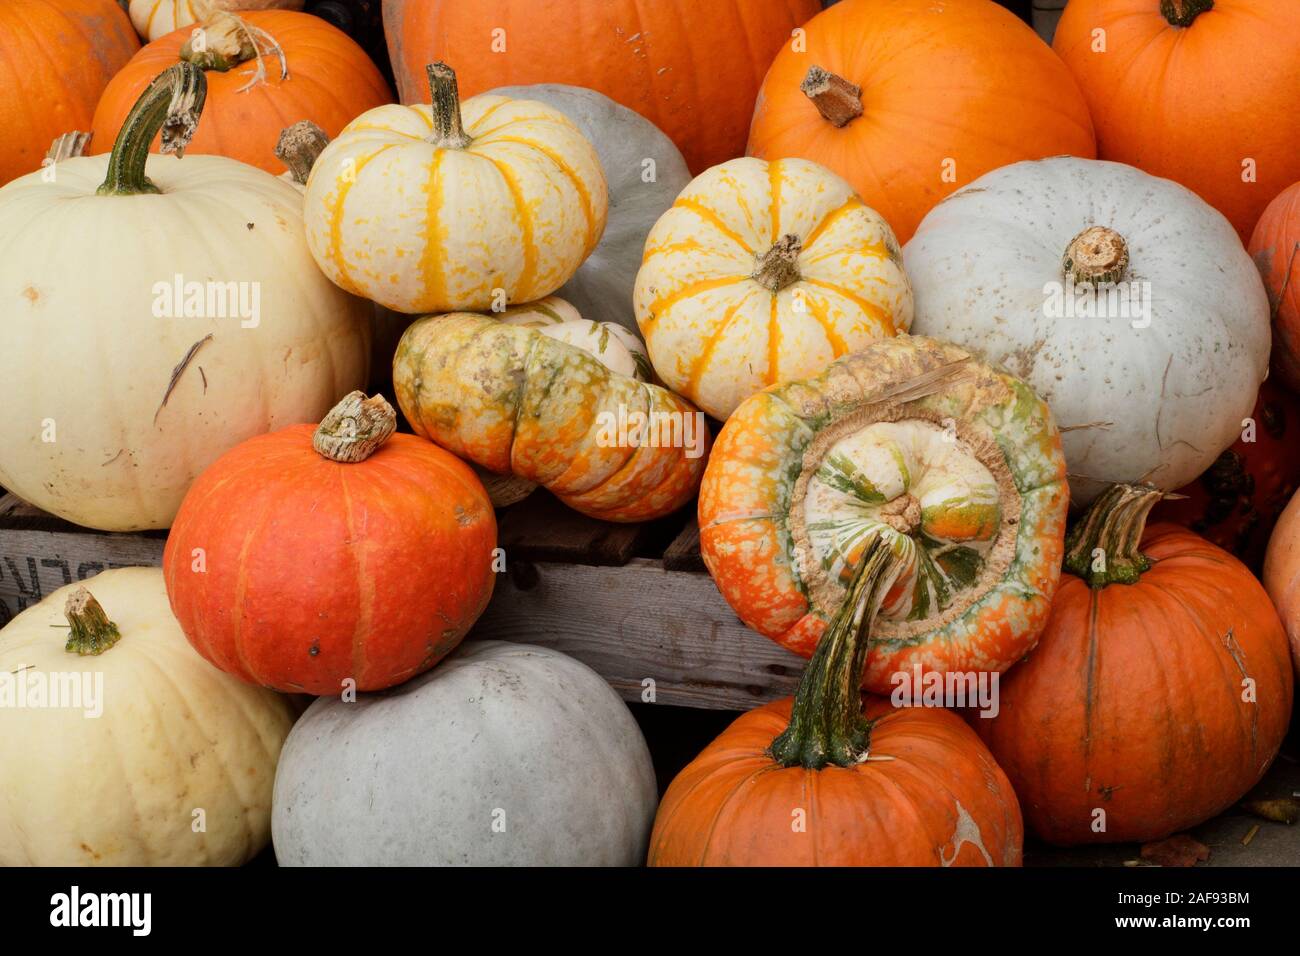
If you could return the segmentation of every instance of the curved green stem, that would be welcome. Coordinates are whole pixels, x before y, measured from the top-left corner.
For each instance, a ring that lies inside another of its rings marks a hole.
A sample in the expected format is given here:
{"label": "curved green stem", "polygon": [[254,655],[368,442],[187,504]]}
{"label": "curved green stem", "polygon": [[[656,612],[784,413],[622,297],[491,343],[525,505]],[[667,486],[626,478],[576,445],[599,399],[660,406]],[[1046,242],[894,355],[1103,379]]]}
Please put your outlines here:
{"label": "curved green stem", "polygon": [[1213,8],[1215,0],[1161,0],[1161,12],[1173,27],[1189,27],[1199,15]]}
{"label": "curved green stem", "polygon": [[121,635],[116,625],[110,620],[102,607],[84,586],[74,591],[65,605],[65,614],[72,630],[65,646],[66,651],[83,655],[99,655],[117,643]]}
{"label": "curved green stem", "polygon": [[870,643],[872,624],[897,568],[896,558],[888,543],[877,536],[865,549],[843,603],[820,640],[796,692],[790,723],[784,732],[773,741],[769,752],[774,760],[784,766],[800,766],[819,770],[829,764],[845,767],[860,763],[869,750],[871,722],[862,716],[861,683]]}
{"label": "curved green stem", "polygon": [[182,61],[170,67],[153,80],[141,95],[126,118],[114,144],[105,180],[97,190],[98,195],[131,195],[161,192],[145,175],[146,160],[154,137],[162,130],[162,153],[175,152],[180,157],[196,129],[206,96],[207,83],[203,70],[191,63]]}
{"label": "curved green stem", "polygon": [[428,141],[441,148],[462,149],[469,145],[472,140],[463,129],[457,80],[454,70],[442,61],[426,66],[430,86],[433,129]]}
{"label": "curved green stem", "polygon": [[1101,588],[1113,583],[1134,584],[1151,566],[1151,561],[1140,550],[1140,543],[1150,511],[1164,496],[1163,492],[1149,485],[1118,484],[1109,488],[1096,499],[1067,535],[1064,568],[1070,573],[1085,580],[1091,587]]}

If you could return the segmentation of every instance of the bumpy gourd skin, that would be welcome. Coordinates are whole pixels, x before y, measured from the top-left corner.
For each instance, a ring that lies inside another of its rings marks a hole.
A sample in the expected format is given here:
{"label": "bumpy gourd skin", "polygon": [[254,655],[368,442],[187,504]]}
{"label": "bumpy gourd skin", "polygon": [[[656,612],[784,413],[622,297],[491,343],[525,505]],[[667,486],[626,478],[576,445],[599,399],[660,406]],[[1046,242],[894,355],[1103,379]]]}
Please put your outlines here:
{"label": "bumpy gourd skin", "polygon": [[[703,415],[683,399],[662,388],[614,373],[584,351],[527,328],[507,325],[484,314],[456,313],[422,318],[409,327],[399,343],[394,360],[394,386],[399,405],[416,433],[487,469],[540,483],[574,510],[608,521],[643,521],[666,515],[686,504],[697,492],[711,443]],[[619,440],[608,426],[640,417],[683,425],[681,430],[658,429],[638,446],[634,440]],[[695,439],[695,447],[685,447],[684,436]]]}
{"label": "bumpy gourd skin", "polygon": [[[702,484],[699,508],[702,556],[723,595],[745,623],[797,653],[810,656],[842,594],[842,577],[873,534],[885,535],[907,566],[884,601],[863,684],[870,690],[889,693],[891,675],[920,663],[927,671],[1004,671],[1033,646],[1047,619],[1060,571],[1068,496],[1060,436],[1046,405],[1020,380],[977,362],[955,345],[901,335],[835,361],[821,376],[760,392],[739,406],[720,434]],[[859,474],[887,474],[933,438],[935,428],[952,436],[969,461],[961,469],[937,455],[927,460],[927,472],[891,485],[881,479],[877,501],[839,499],[815,488],[835,479],[826,472],[845,442],[866,435],[881,439],[852,449]],[[961,369],[926,396],[881,402],[882,396],[955,362]],[[915,432],[908,454],[900,453],[897,430],[904,426]],[[817,465],[813,446],[823,432],[824,456]],[[871,419],[887,404],[887,429]],[[987,480],[996,476],[998,498],[991,499]]]}

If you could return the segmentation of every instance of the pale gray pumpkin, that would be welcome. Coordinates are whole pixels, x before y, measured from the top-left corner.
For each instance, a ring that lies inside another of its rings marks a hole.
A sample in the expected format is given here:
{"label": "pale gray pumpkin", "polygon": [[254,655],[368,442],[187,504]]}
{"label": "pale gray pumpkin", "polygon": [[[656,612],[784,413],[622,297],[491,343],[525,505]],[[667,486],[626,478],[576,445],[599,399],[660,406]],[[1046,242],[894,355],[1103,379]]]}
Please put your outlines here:
{"label": "pale gray pumpkin", "polygon": [[[903,251],[915,298],[914,333],[948,340],[978,352],[1027,382],[1047,401],[1062,431],[1073,504],[1086,506],[1108,483],[1148,481],[1167,491],[1184,486],[1202,473],[1239,437],[1267,371],[1271,342],[1268,299],[1257,271],[1228,220],[1185,187],[1122,164],[1068,157],[1016,163],[988,173],[933,207]],[[1075,314],[1065,314],[1066,273],[1113,283],[1105,298],[1074,297]]]}
{"label": "pale gray pumpkin", "polygon": [[274,789],[272,829],[280,865],[574,865],[623,866],[643,863],[658,797],[649,750],[629,710],[605,681],[584,664],[548,648],[493,641],[469,641],[427,673],[386,692],[360,695],[351,704],[335,697],[317,699],[295,726],[282,752]]}
{"label": "pale gray pumpkin", "polygon": [[[540,84],[497,88],[492,94],[540,101],[564,113],[596,148],[608,186],[609,202],[607,223],[601,242],[572,278],[555,293],[573,304],[584,318],[597,322],[615,322],[639,335],[632,305],[633,290],[647,234],[692,178],[679,150],[654,123],[595,90],[561,84]],[[653,171],[653,181],[644,181],[649,169]]]}

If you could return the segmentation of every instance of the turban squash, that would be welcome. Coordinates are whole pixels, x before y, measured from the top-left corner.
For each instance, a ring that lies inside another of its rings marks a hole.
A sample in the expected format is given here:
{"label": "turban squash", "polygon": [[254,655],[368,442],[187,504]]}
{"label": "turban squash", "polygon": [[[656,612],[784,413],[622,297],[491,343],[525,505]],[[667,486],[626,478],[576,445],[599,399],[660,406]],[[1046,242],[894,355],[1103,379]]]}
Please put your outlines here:
{"label": "turban squash", "polygon": [[1003,672],[1030,649],[1046,621],[1059,574],[1068,497],[1060,437],[1047,406],[1020,380],[980,363],[955,345],[902,335],[841,358],[815,378],[768,389],[742,403],[718,436],[700,491],[699,520],[702,555],[721,592],[745,624],[808,657],[844,599],[845,587],[866,546],[883,539],[898,556],[903,568],[881,606],[866,664],[864,687],[887,694],[892,674],[919,666],[928,671]]}
{"label": "turban squash", "polygon": [[702,414],[669,390],[613,372],[590,354],[535,330],[471,312],[417,319],[404,333],[394,358],[393,381],[400,408],[416,433],[487,470],[539,483],[573,509],[609,521],[640,521],[666,515],[690,501],[698,487],[711,440]]}

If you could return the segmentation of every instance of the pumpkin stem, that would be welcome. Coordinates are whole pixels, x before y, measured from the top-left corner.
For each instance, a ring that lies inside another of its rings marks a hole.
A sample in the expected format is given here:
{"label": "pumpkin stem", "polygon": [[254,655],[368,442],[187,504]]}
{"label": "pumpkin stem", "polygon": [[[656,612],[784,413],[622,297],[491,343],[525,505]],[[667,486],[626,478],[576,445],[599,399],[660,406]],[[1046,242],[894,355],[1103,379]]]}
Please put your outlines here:
{"label": "pumpkin stem", "polygon": [[1103,284],[1120,282],[1125,278],[1129,264],[1129,254],[1126,240],[1115,230],[1101,226],[1091,226],[1076,235],[1067,246],[1062,260],[1063,274],[1077,283]]}
{"label": "pumpkin stem", "polygon": [[441,148],[462,149],[468,146],[472,140],[463,130],[457,79],[454,70],[442,61],[426,66],[430,88],[433,119],[433,131],[428,141]]}
{"label": "pumpkin stem", "polygon": [[121,127],[110,156],[106,178],[97,190],[97,194],[121,196],[161,192],[145,175],[146,162],[154,136],[162,132],[161,153],[175,152],[179,158],[196,130],[206,96],[207,84],[203,71],[191,63],[182,61],[166,69],[153,80],[138,99]]}
{"label": "pumpkin stem", "polygon": [[315,163],[330,141],[326,133],[316,124],[309,120],[303,120],[283,130],[274,149],[275,154],[287,167],[296,183],[305,185]]}
{"label": "pumpkin stem", "polygon": [[1067,536],[1064,566],[1068,572],[1085,580],[1091,587],[1101,588],[1113,583],[1134,584],[1151,566],[1151,560],[1140,551],[1139,546],[1150,511],[1166,494],[1150,485],[1115,484],[1101,494],[1076,523]]}
{"label": "pumpkin stem", "polygon": [[1172,26],[1179,27],[1188,27],[1201,14],[1213,8],[1215,0],[1161,0],[1161,12]]}
{"label": "pumpkin stem", "polygon": [[313,448],[324,457],[342,463],[354,463],[366,460],[394,433],[396,426],[396,412],[381,394],[369,398],[359,390],[348,394],[322,419],[313,437]]}
{"label": "pumpkin stem", "polygon": [[758,256],[755,270],[750,277],[774,294],[801,278],[796,262],[802,251],[801,237],[794,234],[788,234],[783,236],[764,253]]}
{"label": "pumpkin stem", "polygon": [[93,135],[91,132],[69,131],[55,138],[47,151],[45,158],[51,164],[55,164],[64,160],[83,156]]}
{"label": "pumpkin stem", "polygon": [[812,100],[822,117],[839,129],[864,113],[861,98],[861,87],[814,64],[809,69],[800,86],[801,91]]}
{"label": "pumpkin stem", "polygon": [[869,749],[871,722],[862,716],[861,683],[871,639],[871,629],[880,604],[897,571],[896,557],[888,544],[878,535],[865,549],[844,600],[818,644],[796,692],[790,723],[783,733],[774,740],[769,751],[773,759],[785,767],[799,765],[809,769],[820,769],[829,764],[845,767],[862,762]]}
{"label": "pumpkin stem", "polygon": [[257,44],[241,19],[227,12],[218,12],[202,24],[194,28],[189,39],[182,45],[179,55],[182,60],[192,63],[204,70],[226,72],[243,63],[253,59],[259,55]]}
{"label": "pumpkin stem", "polygon": [[119,641],[121,637],[119,629],[108,617],[103,608],[84,586],[76,589],[68,599],[65,606],[65,615],[71,627],[70,635],[65,646],[66,651],[84,656],[101,654]]}

